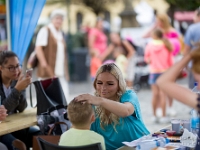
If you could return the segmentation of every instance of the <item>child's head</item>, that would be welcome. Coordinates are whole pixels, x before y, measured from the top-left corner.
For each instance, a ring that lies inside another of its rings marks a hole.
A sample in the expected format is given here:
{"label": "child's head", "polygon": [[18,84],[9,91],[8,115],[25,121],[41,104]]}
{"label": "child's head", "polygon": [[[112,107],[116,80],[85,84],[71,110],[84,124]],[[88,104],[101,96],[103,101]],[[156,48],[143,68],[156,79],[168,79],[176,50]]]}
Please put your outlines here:
{"label": "child's head", "polygon": [[123,49],[120,47],[116,47],[114,50],[114,51],[113,55],[115,59],[120,55],[124,55]]}
{"label": "child's head", "polygon": [[94,123],[95,118],[94,113],[94,109],[91,104],[84,102],[77,102],[74,100],[72,100],[69,104],[67,108],[68,112],[68,117],[72,124],[74,126],[78,127],[82,127],[86,125],[90,125],[93,121]]}
{"label": "child's head", "polygon": [[173,46],[172,45],[168,39],[164,38],[163,33],[160,29],[155,29],[152,34],[152,37],[153,39],[162,40],[164,44],[167,49],[167,50],[171,52],[173,50]]}
{"label": "child's head", "polygon": [[152,34],[152,38],[155,39],[162,39],[163,37],[163,32],[159,29],[155,29]]}

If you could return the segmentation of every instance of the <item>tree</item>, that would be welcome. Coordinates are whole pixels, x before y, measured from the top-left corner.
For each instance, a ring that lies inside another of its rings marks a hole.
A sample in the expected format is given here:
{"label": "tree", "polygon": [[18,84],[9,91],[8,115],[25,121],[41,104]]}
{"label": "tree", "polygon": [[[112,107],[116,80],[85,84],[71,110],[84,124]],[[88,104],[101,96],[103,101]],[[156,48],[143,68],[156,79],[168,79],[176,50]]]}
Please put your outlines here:
{"label": "tree", "polygon": [[166,0],[167,4],[168,2],[171,8],[172,7],[179,10],[192,11],[196,9],[196,8],[200,6],[200,0],[186,0],[188,1],[184,0]]}

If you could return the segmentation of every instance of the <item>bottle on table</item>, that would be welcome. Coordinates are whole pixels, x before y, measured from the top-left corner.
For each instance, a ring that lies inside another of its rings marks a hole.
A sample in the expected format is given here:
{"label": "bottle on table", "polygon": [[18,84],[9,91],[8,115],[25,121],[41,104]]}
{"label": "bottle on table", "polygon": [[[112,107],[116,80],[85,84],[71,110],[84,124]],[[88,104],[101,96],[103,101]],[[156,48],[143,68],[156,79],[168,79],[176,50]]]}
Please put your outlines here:
{"label": "bottle on table", "polygon": [[[199,116],[198,112],[194,109],[192,109],[191,112],[191,116],[190,120],[191,124],[191,132],[195,134],[198,134],[199,126]],[[200,93],[200,89],[199,91],[197,87],[198,85],[197,81],[196,83],[195,81],[194,88],[193,87],[192,92],[197,93],[197,94]]]}
{"label": "bottle on table", "polygon": [[162,137],[158,138],[160,139],[155,140],[143,141],[139,142],[136,148],[136,150],[149,150],[159,147],[163,147],[167,144],[169,143],[169,139]]}

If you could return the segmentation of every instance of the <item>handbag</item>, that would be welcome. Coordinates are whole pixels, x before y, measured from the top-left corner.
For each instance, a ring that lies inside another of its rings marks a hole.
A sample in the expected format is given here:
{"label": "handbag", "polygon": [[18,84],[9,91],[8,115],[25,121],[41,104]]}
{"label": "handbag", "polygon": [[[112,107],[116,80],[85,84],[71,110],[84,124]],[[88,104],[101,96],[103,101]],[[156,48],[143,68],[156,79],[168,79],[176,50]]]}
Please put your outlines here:
{"label": "handbag", "polygon": [[[57,105],[56,107],[52,107],[46,112],[39,115],[37,115],[37,119],[38,125],[42,134],[44,135],[48,135],[52,134],[53,135],[60,135],[66,131],[68,129],[71,127],[71,123],[67,117],[67,114],[66,107],[65,107],[62,105]],[[67,125],[67,129],[66,128]]]}
{"label": "handbag", "polygon": [[30,55],[27,62],[27,68],[36,68],[38,64],[38,61],[35,50],[30,54]]}
{"label": "handbag", "polygon": [[[48,109],[52,107],[57,107],[55,106],[60,105],[67,106],[67,102],[63,91],[58,78],[48,78],[50,79],[42,80],[39,81],[39,80],[32,82],[34,84],[36,92],[37,104],[37,115],[39,115],[48,111]],[[33,107],[32,98],[32,93],[31,84],[30,87],[30,102],[32,107]]]}
{"label": "handbag", "polygon": [[[38,125],[42,134],[47,135],[50,129],[55,123],[60,122],[64,122],[68,127],[69,128],[71,127],[71,123],[67,117],[67,110],[66,112],[67,106],[67,102],[64,95],[60,82],[58,78],[49,78],[51,79],[33,81],[33,84],[35,87],[37,102],[37,119]],[[66,131],[65,125],[61,124],[57,125],[51,133],[51,134],[56,135],[60,135]],[[32,107],[33,107],[32,98],[32,93],[31,84],[30,87],[30,102]]]}

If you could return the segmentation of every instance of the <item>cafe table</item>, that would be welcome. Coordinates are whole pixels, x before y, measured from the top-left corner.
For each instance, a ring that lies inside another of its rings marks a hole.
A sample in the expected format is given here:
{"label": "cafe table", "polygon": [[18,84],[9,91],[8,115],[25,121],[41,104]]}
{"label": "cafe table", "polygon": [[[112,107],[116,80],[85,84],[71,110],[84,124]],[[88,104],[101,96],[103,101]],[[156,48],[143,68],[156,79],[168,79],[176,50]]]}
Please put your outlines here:
{"label": "cafe table", "polygon": [[36,114],[37,109],[35,108],[30,108],[26,109],[22,112],[21,113],[17,113],[9,115],[8,115],[6,119],[0,123],[0,136],[3,135],[10,133],[33,126],[37,125],[37,121]]}

